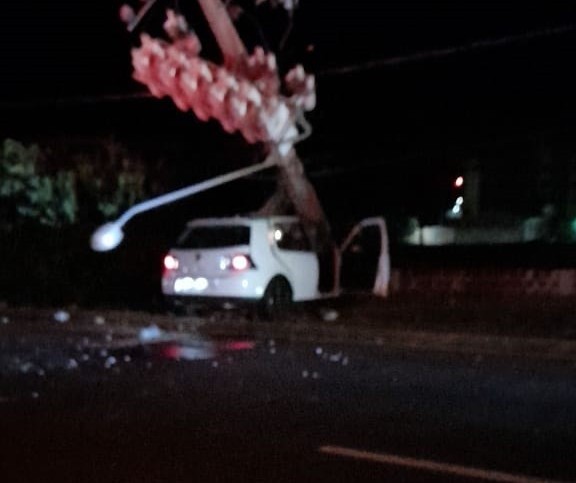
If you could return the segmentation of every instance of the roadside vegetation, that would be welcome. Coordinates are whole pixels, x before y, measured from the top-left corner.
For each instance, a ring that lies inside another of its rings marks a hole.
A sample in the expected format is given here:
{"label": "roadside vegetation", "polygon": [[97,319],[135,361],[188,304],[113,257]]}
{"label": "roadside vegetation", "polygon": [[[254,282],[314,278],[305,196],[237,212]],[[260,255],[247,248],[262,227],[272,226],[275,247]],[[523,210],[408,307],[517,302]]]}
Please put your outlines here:
{"label": "roadside vegetation", "polygon": [[6,139],[0,145],[0,250],[3,268],[0,274],[0,301],[17,304],[51,305],[69,303],[88,305],[135,305],[139,293],[132,293],[132,289],[141,291],[148,278],[153,285],[158,275],[146,271],[155,269],[155,259],[152,254],[149,264],[142,260],[151,254],[146,241],[137,255],[124,250],[105,256],[95,256],[88,248],[89,235],[96,225],[114,217],[135,203],[152,195],[157,187],[150,179],[153,171],[140,157],[113,139],[105,138],[88,143],[53,143],[43,146]]}

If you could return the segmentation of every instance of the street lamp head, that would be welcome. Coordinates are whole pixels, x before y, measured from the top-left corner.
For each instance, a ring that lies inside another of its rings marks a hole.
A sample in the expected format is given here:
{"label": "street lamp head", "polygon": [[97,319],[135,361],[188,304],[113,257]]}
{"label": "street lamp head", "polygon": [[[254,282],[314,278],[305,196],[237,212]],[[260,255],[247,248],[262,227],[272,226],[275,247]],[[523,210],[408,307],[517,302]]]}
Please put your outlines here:
{"label": "street lamp head", "polygon": [[121,225],[115,222],[110,222],[101,226],[92,234],[91,241],[91,248],[95,251],[103,252],[113,250],[122,242],[124,234],[123,234]]}

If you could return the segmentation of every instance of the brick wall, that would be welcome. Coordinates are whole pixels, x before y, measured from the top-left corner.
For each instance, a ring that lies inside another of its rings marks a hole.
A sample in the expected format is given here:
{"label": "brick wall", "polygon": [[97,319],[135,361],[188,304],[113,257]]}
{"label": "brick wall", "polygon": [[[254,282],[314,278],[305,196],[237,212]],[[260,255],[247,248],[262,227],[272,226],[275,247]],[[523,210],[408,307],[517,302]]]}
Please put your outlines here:
{"label": "brick wall", "polygon": [[400,268],[392,269],[390,284],[390,294],[439,295],[477,295],[503,297],[542,296],[557,296],[564,297],[576,295],[576,269],[572,268],[564,269],[493,268]]}

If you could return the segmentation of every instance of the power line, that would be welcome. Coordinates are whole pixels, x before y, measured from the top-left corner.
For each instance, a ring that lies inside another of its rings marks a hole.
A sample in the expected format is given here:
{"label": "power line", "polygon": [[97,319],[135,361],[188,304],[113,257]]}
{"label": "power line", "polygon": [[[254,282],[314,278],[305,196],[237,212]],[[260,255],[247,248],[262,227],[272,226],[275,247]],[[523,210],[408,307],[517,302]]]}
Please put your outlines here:
{"label": "power line", "polygon": [[114,102],[130,100],[148,99],[153,97],[151,93],[147,91],[119,94],[89,95],[77,96],[49,99],[32,99],[21,101],[0,101],[0,107],[6,109],[21,108],[50,107],[62,105],[90,104],[97,103]]}
{"label": "power line", "polygon": [[407,55],[374,60],[342,67],[337,67],[323,70],[318,73],[319,76],[330,76],[354,73],[405,64],[436,59],[491,48],[503,46],[541,38],[559,35],[576,31],[576,25],[571,24],[569,25],[527,32],[515,35],[510,35],[498,38],[478,40],[464,45],[450,47],[418,52]]}
{"label": "power line", "polygon": [[[319,77],[330,77],[351,74],[412,63],[427,61],[457,55],[529,41],[542,38],[560,35],[576,31],[576,23],[562,26],[530,31],[519,34],[475,41],[468,44],[418,52],[405,55],[372,60],[340,67],[322,69],[315,74]],[[11,109],[9,108],[46,107],[64,105],[87,104],[147,99],[154,98],[148,91],[134,93],[69,97],[52,99],[41,99],[22,101],[0,101],[0,108]]]}

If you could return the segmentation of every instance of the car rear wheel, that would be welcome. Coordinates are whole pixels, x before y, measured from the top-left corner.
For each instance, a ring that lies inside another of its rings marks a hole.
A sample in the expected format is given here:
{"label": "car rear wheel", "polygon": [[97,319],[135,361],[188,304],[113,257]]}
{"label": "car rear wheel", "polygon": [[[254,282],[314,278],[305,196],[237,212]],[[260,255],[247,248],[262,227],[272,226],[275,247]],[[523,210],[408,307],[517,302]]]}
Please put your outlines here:
{"label": "car rear wheel", "polygon": [[292,290],[288,281],[281,277],[277,277],[270,282],[259,304],[259,315],[263,318],[269,320],[276,320],[288,314],[292,305]]}

